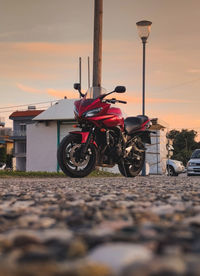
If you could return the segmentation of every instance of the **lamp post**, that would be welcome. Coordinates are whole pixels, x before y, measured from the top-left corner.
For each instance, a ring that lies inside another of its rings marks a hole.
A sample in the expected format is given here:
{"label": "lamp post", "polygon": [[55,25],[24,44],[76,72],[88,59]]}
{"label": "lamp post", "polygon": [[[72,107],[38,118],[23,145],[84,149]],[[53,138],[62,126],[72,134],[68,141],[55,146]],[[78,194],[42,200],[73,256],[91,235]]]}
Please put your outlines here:
{"label": "lamp post", "polygon": [[[146,43],[149,36],[152,23],[153,22],[144,20],[136,23],[138,30],[139,37],[141,38],[143,46],[143,70],[142,87],[142,115],[145,115],[145,49]],[[143,165],[142,174],[144,176],[146,176],[146,161],[145,163],[146,158],[146,154],[145,153],[144,167]]]}
{"label": "lamp post", "polygon": [[145,115],[145,49],[146,43],[149,36],[152,23],[152,22],[144,20],[136,23],[138,30],[139,37],[141,38],[143,46],[143,79],[142,84],[143,82],[142,89],[142,115]]}

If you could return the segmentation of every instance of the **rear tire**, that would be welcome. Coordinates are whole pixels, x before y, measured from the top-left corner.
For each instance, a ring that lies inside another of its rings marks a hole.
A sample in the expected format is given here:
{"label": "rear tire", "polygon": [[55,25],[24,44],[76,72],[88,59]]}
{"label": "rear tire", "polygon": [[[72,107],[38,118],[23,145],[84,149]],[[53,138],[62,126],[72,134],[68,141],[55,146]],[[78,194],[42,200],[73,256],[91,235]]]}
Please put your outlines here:
{"label": "rear tire", "polygon": [[[133,157],[130,159],[130,156],[129,157],[129,158],[125,158],[123,161],[123,164],[121,161],[118,165],[119,170],[122,175],[126,177],[136,177],[141,171],[144,165],[145,159],[145,151],[141,152],[137,152],[137,153],[139,159]],[[140,150],[144,150],[144,146],[142,142],[138,140],[137,142],[137,146]],[[134,156],[134,151],[132,150],[129,155],[130,155],[132,155]]]}
{"label": "rear tire", "polygon": [[69,134],[68,136],[64,137],[59,146],[57,153],[57,157],[58,163],[63,172],[68,176],[75,178],[82,177],[84,177],[90,174],[93,169],[95,168],[96,160],[96,150],[93,144],[90,144],[87,151],[84,159],[80,159],[81,146],[82,147],[80,136],[76,135]]}

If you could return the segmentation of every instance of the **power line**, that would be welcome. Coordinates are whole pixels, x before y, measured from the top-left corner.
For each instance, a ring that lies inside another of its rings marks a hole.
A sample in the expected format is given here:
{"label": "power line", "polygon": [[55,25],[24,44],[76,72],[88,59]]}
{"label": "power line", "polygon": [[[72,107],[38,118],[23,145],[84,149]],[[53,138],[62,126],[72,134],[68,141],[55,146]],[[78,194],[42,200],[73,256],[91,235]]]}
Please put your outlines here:
{"label": "power line", "polygon": [[36,105],[50,103],[56,102],[58,100],[51,100],[53,101],[41,102],[37,103],[33,103],[18,105],[14,106],[0,107],[1,111],[3,109],[11,109],[19,107],[27,106],[32,105]]}
{"label": "power line", "polygon": [[[0,111],[0,115],[5,113],[9,113],[14,112],[17,110],[15,109],[9,109],[11,110],[6,110]],[[49,105],[47,106],[41,106],[38,108],[42,109],[45,109],[49,107]],[[16,111],[26,111],[29,109],[24,110],[26,109],[21,109]]]}

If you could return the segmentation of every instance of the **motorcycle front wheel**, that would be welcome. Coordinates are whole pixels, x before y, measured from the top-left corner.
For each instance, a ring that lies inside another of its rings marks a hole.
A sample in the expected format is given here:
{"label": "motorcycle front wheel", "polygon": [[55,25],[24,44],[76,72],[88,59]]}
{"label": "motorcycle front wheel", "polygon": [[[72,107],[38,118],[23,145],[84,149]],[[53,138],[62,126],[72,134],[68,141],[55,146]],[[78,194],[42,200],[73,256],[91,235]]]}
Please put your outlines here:
{"label": "motorcycle front wheel", "polygon": [[81,157],[81,151],[83,147],[83,144],[81,144],[81,140],[79,136],[70,134],[68,136],[64,137],[59,146],[57,153],[57,157],[58,163],[63,172],[68,176],[75,178],[82,177],[84,177],[90,174],[93,169],[95,168],[96,160],[96,150],[94,145],[90,144],[84,157]]}

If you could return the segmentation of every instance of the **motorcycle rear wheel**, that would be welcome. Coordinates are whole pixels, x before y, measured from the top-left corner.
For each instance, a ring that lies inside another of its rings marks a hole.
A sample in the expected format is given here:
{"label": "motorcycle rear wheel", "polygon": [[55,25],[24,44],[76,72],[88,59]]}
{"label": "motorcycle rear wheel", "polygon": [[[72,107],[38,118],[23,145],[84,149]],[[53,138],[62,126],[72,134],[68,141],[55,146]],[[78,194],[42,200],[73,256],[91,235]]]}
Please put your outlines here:
{"label": "motorcycle rear wheel", "polygon": [[[137,153],[138,156],[139,154],[139,159],[132,158],[130,161],[130,157],[128,161],[126,158],[121,162],[118,165],[119,170],[122,175],[126,177],[136,177],[141,171],[144,165],[145,159],[145,151]],[[138,148],[142,150],[144,149],[144,146],[142,142],[139,142],[137,145]]]}
{"label": "motorcycle rear wheel", "polygon": [[68,136],[64,137],[59,146],[57,153],[57,157],[58,163],[63,172],[68,176],[75,178],[84,177],[90,174],[93,169],[95,168],[96,160],[96,150],[93,144],[90,144],[84,158],[81,159],[80,155],[81,149],[82,146],[80,137],[76,135],[69,134]]}

